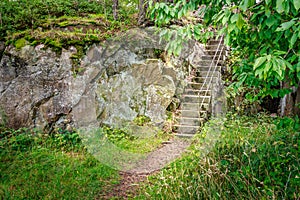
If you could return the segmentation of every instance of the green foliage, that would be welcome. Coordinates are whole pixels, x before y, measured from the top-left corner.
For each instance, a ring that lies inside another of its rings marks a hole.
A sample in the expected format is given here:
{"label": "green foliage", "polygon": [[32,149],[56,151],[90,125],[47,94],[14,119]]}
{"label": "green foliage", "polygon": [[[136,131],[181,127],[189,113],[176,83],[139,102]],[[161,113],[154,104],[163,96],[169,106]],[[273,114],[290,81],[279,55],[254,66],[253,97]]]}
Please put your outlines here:
{"label": "green foliage", "polygon": [[34,29],[41,25],[46,18],[52,18],[64,16],[84,16],[88,13],[104,13],[111,14],[111,1],[98,1],[92,0],[88,1],[84,0],[33,0],[29,1],[25,0],[18,0],[14,1],[6,0],[2,0],[0,3],[0,11],[1,15],[0,26],[0,39],[9,34],[18,30],[23,30],[29,28]]}
{"label": "green foliage", "polygon": [[190,152],[158,174],[154,175],[149,178],[150,183],[144,185],[137,199],[298,199],[300,191],[300,168],[299,143],[300,139],[299,128],[300,124],[298,118],[293,119],[289,118],[271,118],[261,114],[253,117],[240,117],[231,113],[222,127],[220,127],[221,132],[221,136],[216,144],[207,155],[200,156],[207,146],[207,143],[203,143],[206,137],[213,134],[206,124],[201,133],[192,147]]}
{"label": "green foliage", "polygon": [[127,133],[126,130],[122,129],[119,129],[107,127],[104,127],[102,128],[103,132],[108,139],[112,142],[116,142],[122,140],[126,140],[131,141],[137,138],[135,137],[134,136]]}
{"label": "green foliage", "polygon": [[27,41],[25,40],[27,39],[22,38],[20,40],[19,38],[16,42],[15,40],[15,47],[18,49],[20,49],[25,46]]}
{"label": "green foliage", "polygon": [[82,145],[77,133],[59,130],[55,134],[48,136],[37,131],[26,129],[10,130],[0,126],[0,172],[0,195],[1,199],[93,199],[102,192],[104,187],[117,183],[118,174],[115,171],[101,164],[90,155],[86,151]]}
{"label": "green foliage", "polygon": [[137,117],[132,121],[139,126],[141,126],[145,125],[150,122],[151,122],[151,119],[149,117],[142,115]]}
{"label": "green foliage", "polygon": [[[239,87],[242,85],[248,88],[247,95],[253,99],[263,98],[269,95],[272,97],[280,97],[285,94],[291,92],[291,90],[282,90],[279,86],[281,81],[285,81],[292,85],[298,85],[300,78],[300,22],[299,1],[295,0],[263,0],[258,3],[254,0],[212,0],[214,1],[203,0],[181,1],[179,0],[172,4],[161,3],[153,4],[150,8],[149,14],[158,26],[162,26],[180,18],[188,19],[189,11],[193,11],[203,5],[199,11],[199,16],[203,16],[203,22],[202,26],[205,28],[211,26],[221,29],[219,34],[225,34],[225,43],[232,48],[232,53],[238,55],[240,59],[236,60],[231,66],[235,82],[231,87]],[[186,38],[194,37],[196,40],[199,32],[196,27],[200,25],[190,20],[184,27],[172,34],[178,34],[182,31]],[[182,43],[180,37],[178,42],[173,40],[177,37],[170,37],[171,50],[177,53]]]}
{"label": "green foliage", "polygon": [[[141,136],[139,137],[137,133],[134,133],[130,134],[131,130],[130,132],[127,128],[124,128],[120,129],[116,128],[103,127],[99,130],[107,137],[108,140],[120,148],[126,151],[137,153],[146,153],[150,152],[154,150],[161,145],[162,142],[168,140],[171,136],[171,135],[162,131],[157,131],[157,133],[146,137]],[[144,127],[143,131],[149,129],[154,128],[150,126],[148,127],[146,126],[149,119],[147,117],[143,116],[143,117],[136,118],[136,119],[140,120],[134,123],[140,123],[144,125],[139,125],[143,127]],[[140,131],[142,130],[138,129],[136,130]]]}

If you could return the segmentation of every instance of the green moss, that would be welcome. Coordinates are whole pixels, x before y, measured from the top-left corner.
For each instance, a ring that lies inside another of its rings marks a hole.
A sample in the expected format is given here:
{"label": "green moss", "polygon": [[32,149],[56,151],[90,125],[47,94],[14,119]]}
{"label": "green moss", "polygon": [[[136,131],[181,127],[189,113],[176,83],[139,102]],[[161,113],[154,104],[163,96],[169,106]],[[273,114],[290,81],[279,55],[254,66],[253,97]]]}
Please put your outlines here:
{"label": "green moss", "polygon": [[16,40],[14,44],[17,49],[20,49],[26,45],[27,41],[26,42],[25,38],[21,38],[21,39]]}
{"label": "green moss", "polygon": [[148,116],[147,116],[141,115],[137,117],[133,120],[134,123],[140,126],[142,126],[152,121],[151,120]]}

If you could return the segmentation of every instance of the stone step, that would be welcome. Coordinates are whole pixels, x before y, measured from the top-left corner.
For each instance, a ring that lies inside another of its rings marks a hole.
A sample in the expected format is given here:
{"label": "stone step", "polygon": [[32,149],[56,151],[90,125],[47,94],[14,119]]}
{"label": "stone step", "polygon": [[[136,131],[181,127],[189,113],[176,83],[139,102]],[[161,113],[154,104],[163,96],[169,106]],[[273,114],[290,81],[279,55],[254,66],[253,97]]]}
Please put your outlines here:
{"label": "stone step", "polygon": [[197,76],[192,78],[200,78],[208,76],[211,77],[211,76],[216,77],[222,74],[219,73],[221,72],[216,70],[218,69],[211,69],[211,71],[196,71]]}
{"label": "stone step", "polygon": [[190,118],[206,118],[207,116],[207,112],[203,109],[204,110],[200,112],[196,110],[197,111],[193,110],[182,110],[184,109],[180,110],[181,114],[181,117]]}
{"label": "stone step", "polygon": [[186,90],[185,88],[185,94],[192,95],[197,95],[210,96],[211,94],[211,90],[204,90],[196,89],[190,88],[192,89],[187,88]]}
{"label": "stone step", "polygon": [[205,66],[201,66],[197,68],[196,67],[196,72],[207,71],[216,71],[220,72],[221,70],[221,66],[218,66],[218,64],[216,68],[215,65],[209,66],[211,65],[203,65]]}
{"label": "stone step", "polygon": [[187,94],[183,96],[184,100],[184,102],[195,103],[209,103],[211,98],[211,96],[207,96],[191,95]]}
{"label": "stone step", "polygon": [[225,59],[224,56],[221,56],[220,59],[218,56],[217,56],[206,54],[207,55],[203,55],[201,56],[201,60],[213,60],[215,57],[215,60],[218,60],[218,57],[219,59],[219,62],[224,60]]}
{"label": "stone step", "polygon": [[180,138],[190,138],[194,137],[195,134],[194,133],[190,134],[186,133],[188,134],[184,133],[177,133],[174,135]]}
{"label": "stone step", "polygon": [[[210,83],[216,83],[218,79],[218,77],[216,76],[210,76],[206,77],[204,74],[202,77],[196,77],[192,78],[192,81],[195,82],[202,84],[210,85],[208,84]],[[206,82],[205,80],[206,78]]]}
{"label": "stone step", "polygon": [[200,126],[196,126],[184,125],[174,125],[175,130],[177,133],[178,134],[195,134],[200,128]]}
{"label": "stone step", "polygon": [[206,113],[209,106],[210,105],[206,103],[202,103],[202,105],[201,107],[201,103],[185,103],[183,104],[182,102],[180,109],[178,110],[176,110],[182,114],[180,115],[187,116],[191,114],[189,113],[193,113],[190,115],[196,114],[194,113],[199,113],[202,115],[195,115],[191,117],[200,117],[204,115]]}
{"label": "stone step", "polygon": [[[204,59],[202,60],[202,59],[200,60],[194,64],[194,67],[198,68],[203,66],[207,66],[214,65],[217,64],[211,60],[213,59]],[[224,65],[224,61],[222,60],[221,59],[218,63],[219,67],[220,66]]]}
{"label": "stone step", "polygon": [[210,90],[211,87],[208,87],[208,85],[203,83],[193,82],[188,82],[188,85],[185,87],[194,89],[199,90],[201,89],[202,90]]}
{"label": "stone step", "polygon": [[182,117],[177,120],[179,120],[179,124],[182,125],[188,125],[197,126],[201,126],[205,120],[205,118],[200,118],[186,117],[182,116]]}
{"label": "stone step", "polygon": [[[212,39],[208,41],[208,45],[217,45],[221,42],[220,41],[219,39],[215,40],[217,39]],[[221,43],[222,45],[223,41],[222,39]]]}
{"label": "stone step", "polygon": [[[206,55],[202,55],[197,63],[193,63],[195,68],[194,73],[192,73],[195,77],[190,76],[189,81],[184,91],[183,100],[180,106],[180,110],[178,110],[181,114],[181,116],[176,118],[177,125],[174,126],[176,132],[176,136],[181,137],[186,137],[191,138],[198,131],[207,117],[210,104],[212,83],[216,82],[220,76],[221,66],[223,66],[226,54],[225,47],[220,39],[211,39],[206,46]],[[217,60],[213,61],[214,57]]]}
{"label": "stone step", "polygon": [[209,55],[216,55],[216,58],[218,58],[221,53],[222,56],[226,54],[226,51],[221,49],[217,50],[218,49],[208,49],[210,50],[205,50],[205,52]]}
{"label": "stone step", "polygon": [[205,46],[206,51],[209,50],[223,50],[221,49],[226,50],[226,48],[224,44],[219,44],[221,45],[217,44],[209,44]]}

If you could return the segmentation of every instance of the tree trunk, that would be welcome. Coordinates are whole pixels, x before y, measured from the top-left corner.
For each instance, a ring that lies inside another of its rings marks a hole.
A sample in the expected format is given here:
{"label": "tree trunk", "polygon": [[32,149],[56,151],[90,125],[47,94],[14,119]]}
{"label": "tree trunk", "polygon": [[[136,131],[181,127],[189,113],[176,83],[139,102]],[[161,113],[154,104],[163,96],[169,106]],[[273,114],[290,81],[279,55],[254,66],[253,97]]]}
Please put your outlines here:
{"label": "tree trunk", "polygon": [[298,116],[300,116],[300,83],[299,81],[298,86],[295,97],[295,107],[294,114]]}
{"label": "tree trunk", "polygon": [[292,88],[293,90],[292,92],[286,95],[281,99],[280,108],[280,115],[283,116],[291,116],[300,115],[300,108],[299,110],[300,102],[300,81],[298,85],[299,86],[295,86],[291,87],[289,83],[289,81],[284,81],[282,85],[282,88]]}
{"label": "tree trunk", "polygon": [[114,20],[118,20],[118,4],[119,4],[118,0],[113,0],[113,14]]}
{"label": "tree trunk", "polygon": [[138,21],[138,25],[142,25],[146,19],[146,14],[148,6],[148,4],[147,0],[139,0],[139,8]]}

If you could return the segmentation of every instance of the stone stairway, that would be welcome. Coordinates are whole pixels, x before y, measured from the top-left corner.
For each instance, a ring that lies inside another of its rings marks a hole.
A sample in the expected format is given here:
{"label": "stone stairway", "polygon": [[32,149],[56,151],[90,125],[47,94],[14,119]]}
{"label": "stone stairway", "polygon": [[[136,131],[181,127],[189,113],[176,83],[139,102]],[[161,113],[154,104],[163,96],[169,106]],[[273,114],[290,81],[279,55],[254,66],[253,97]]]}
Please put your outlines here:
{"label": "stone stairway", "polygon": [[188,83],[183,93],[180,107],[175,117],[175,121],[174,130],[177,136],[182,137],[191,137],[199,130],[202,125],[207,119],[209,117],[213,83],[217,82],[221,77],[221,67],[224,63],[225,58],[226,54],[225,48],[223,42],[223,38],[217,40],[212,38],[208,43],[205,48],[205,53],[192,69],[190,73]]}

